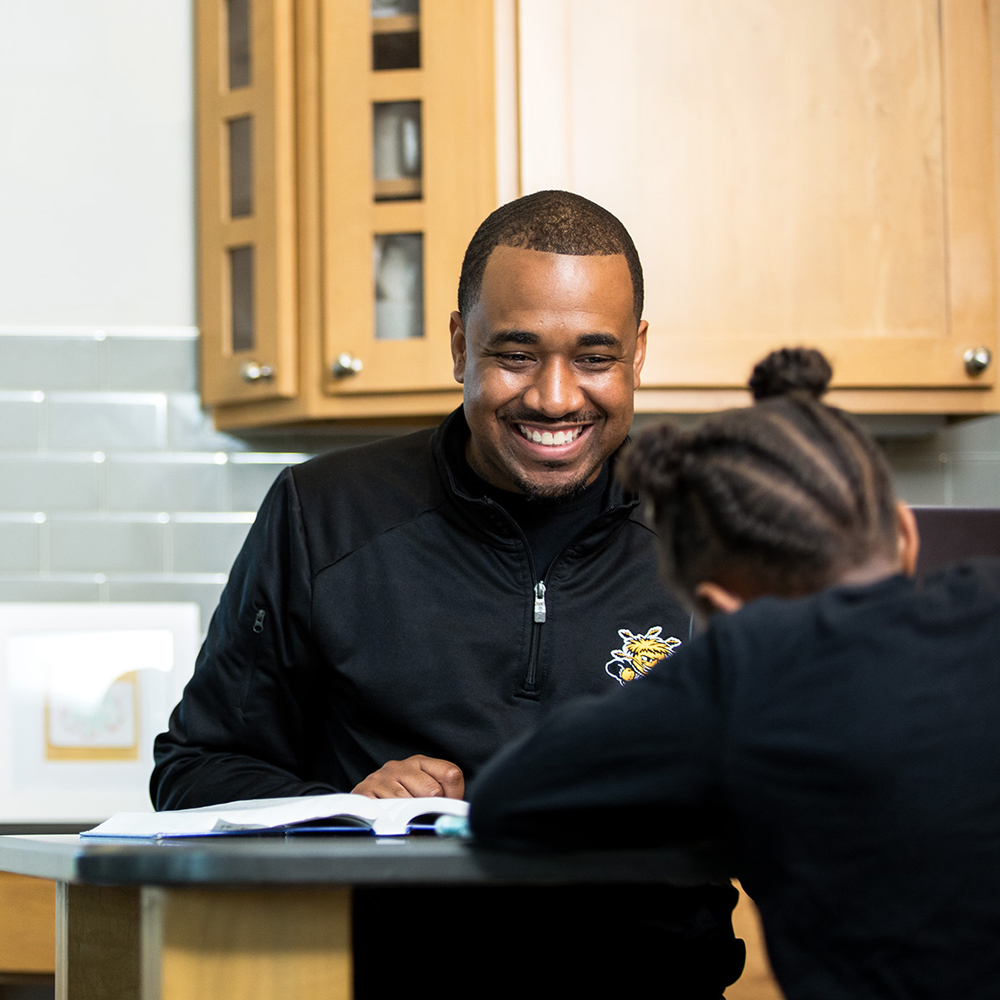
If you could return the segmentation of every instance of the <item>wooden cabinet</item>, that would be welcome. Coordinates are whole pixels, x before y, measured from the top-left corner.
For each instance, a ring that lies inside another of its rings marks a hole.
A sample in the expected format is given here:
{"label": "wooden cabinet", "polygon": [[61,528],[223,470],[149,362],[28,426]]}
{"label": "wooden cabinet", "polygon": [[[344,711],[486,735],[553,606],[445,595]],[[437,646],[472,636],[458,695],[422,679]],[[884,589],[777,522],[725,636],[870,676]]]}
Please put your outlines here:
{"label": "wooden cabinet", "polygon": [[55,884],[47,880],[0,872],[0,994],[4,984],[42,986],[55,971]]}
{"label": "wooden cabinet", "polygon": [[644,409],[685,410],[739,403],[751,364],[775,346],[804,343],[821,346],[834,360],[841,400],[860,410],[971,412],[998,409],[994,361],[980,374],[969,375],[963,356],[979,346],[997,353],[996,112],[997,4],[971,0],[645,0],[538,0],[520,5],[521,178],[526,189],[569,186],[619,213],[633,234],[645,265],[650,336],[641,404]]}
{"label": "wooden cabinet", "polygon": [[756,906],[737,881],[733,881],[740,894],[732,916],[733,928],[736,937],[744,941],[747,953],[745,966],[740,978],[725,991],[725,1000],[784,1000],[784,995],[773,975],[763,935],[759,912]]}
{"label": "wooden cabinet", "polygon": [[299,387],[297,355],[298,320],[297,165],[296,132],[296,55],[292,0],[206,0],[197,7],[199,318],[202,343],[202,392],[205,403],[295,398]]}
{"label": "wooden cabinet", "polygon": [[[330,419],[437,416],[461,399],[451,377],[447,326],[467,239],[498,200],[550,186],[577,190],[614,210],[631,229],[645,263],[650,340],[638,410],[680,412],[739,405],[751,364],[775,346],[804,343],[822,347],[836,364],[835,401],[859,411],[969,413],[1000,411],[996,138],[1000,121],[1000,0],[529,0],[199,0],[199,161],[203,391],[220,427],[234,428]],[[497,72],[512,79],[515,127],[504,126]],[[985,370],[970,374],[965,355],[982,347],[995,356]],[[498,187],[498,162],[517,164],[517,180]],[[379,64],[379,49],[404,53],[402,65]],[[508,16],[516,43],[497,47]]]}
{"label": "wooden cabinet", "polygon": [[497,204],[494,93],[494,5],[490,0],[199,0],[198,53],[200,306],[204,401],[214,407],[218,426],[230,428],[337,418],[444,413],[461,397],[450,373],[448,317],[455,305],[462,256],[476,226]]}

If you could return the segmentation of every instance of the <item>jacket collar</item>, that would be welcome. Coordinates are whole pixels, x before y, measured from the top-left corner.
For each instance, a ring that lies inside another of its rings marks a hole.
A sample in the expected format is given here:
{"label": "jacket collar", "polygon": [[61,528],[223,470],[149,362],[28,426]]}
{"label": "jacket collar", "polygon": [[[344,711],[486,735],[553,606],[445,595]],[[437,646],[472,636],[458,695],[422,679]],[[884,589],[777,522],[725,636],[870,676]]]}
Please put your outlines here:
{"label": "jacket collar", "polygon": [[[493,505],[479,493],[465,457],[465,448],[470,432],[461,405],[445,418],[433,434],[431,444],[435,462],[446,492],[458,502],[480,506]],[[600,519],[613,513],[629,513],[637,507],[639,502],[638,496],[630,491],[625,491],[613,474],[607,500]],[[612,475],[616,463],[627,440],[610,458]]]}

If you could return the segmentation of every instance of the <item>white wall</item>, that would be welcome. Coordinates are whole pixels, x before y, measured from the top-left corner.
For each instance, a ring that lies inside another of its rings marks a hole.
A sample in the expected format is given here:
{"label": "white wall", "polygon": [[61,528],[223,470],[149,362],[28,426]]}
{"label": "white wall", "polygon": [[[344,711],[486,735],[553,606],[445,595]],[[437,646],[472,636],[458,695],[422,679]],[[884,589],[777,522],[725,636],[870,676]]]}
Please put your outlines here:
{"label": "white wall", "polygon": [[63,326],[187,326],[195,323],[192,7],[190,0],[4,0],[0,21],[0,327]]}

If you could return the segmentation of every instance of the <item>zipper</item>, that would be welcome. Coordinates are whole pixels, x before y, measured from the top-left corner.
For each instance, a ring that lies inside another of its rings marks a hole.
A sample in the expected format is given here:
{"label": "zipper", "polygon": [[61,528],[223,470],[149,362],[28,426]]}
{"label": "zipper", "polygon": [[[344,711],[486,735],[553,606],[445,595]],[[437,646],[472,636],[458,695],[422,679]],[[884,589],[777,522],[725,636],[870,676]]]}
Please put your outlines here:
{"label": "zipper", "polygon": [[[533,626],[527,668],[524,677],[523,690],[526,694],[533,695],[537,693],[537,670],[540,651],[542,626],[547,622],[546,586],[542,578],[533,586]],[[534,579],[535,570],[531,553],[526,537],[520,527],[502,506],[487,496],[478,501],[485,504],[500,514],[509,523],[520,538],[522,545],[527,556],[530,575]],[[585,527],[556,555],[548,569],[548,574],[568,549],[592,529],[593,525],[606,519],[624,505],[618,504],[603,512],[592,524]]]}
{"label": "zipper", "polygon": [[534,695],[537,691],[537,667],[541,638],[541,629],[547,618],[547,609],[545,599],[546,588],[543,580],[539,580],[533,590],[534,599],[532,632],[527,669],[524,680],[524,693]]}
{"label": "zipper", "polygon": [[534,612],[533,617],[535,623],[544,623],[546,620],[546,609],[545,596],[546,588],[544,582],[540,580],[535,586],[534,591]]}
{"label": "zipper", "polygon": [[[242,714],[246,712],[250,700],[255,678],[257,663],[260,658],[263,640],[257,639],[252,640],[250,660],[248,667],[244,672],[242,691],[237,710]],[[256,610],[255,616],[252,626],[252,632],[258,635],[263,633],[266,610],[261,608]]]}
{"label": "zipper", "polygon": [[[534,694],[536,687],[537,665],[539,651],[541,626],[546,621],[547,613],[545,598],[546,587],[543,580],[539,580],[532,589],[533,605],[533,624],[527,665],[523,680],[522,690],[528,694]],[[501,505],[488,497],[484,497],[477,501],[483,503],[496,512],[507,521],[520,539],[521,545],[527,557],[530,575],[534,579],[535,571],[531,551],[524,533],[516,522]]]}
{"label": "zipper", "polygon": [[[528,666],[525,678],[524,689],[526,693],[535,694],[538,689],[537,679],[542,627],[547,621],[546,587],[544,579],[540,579],[533,588],[533,626]],[[553,559],[545,575],[551,574],[552,570],[567,551],[597,523],[618,508],[614,507],[602,513],[594,522],[577,533]],[[523,533],[518,525],[510,519],[521,535],[525,548],[532,578],[535,571],[530,549]]]}

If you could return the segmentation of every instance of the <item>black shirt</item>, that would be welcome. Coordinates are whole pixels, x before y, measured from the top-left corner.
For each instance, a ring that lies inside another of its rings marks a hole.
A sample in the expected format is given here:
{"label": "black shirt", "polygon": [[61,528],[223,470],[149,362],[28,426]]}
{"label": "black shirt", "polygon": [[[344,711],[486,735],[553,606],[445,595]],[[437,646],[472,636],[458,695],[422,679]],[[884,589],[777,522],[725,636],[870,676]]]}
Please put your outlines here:
{"label": "black shirt", "polygon": [[738,875],[759,906],[773,967],[788,1000],[861,1000],[865,998],[995,998],[1000,980],[1000,603],[1000,559],[952,567],[920,584],[898,575],[866,587],[840,587],[798,600],[762,599],[715,620],[662,668],[606,697],[563,707],[484,769],[471,790],[471,826],[481,841],[573,846],[641,845],[726,831],[739,860]]}

